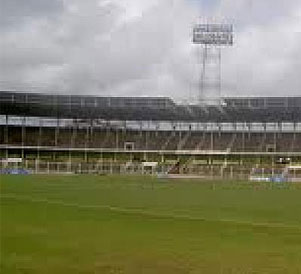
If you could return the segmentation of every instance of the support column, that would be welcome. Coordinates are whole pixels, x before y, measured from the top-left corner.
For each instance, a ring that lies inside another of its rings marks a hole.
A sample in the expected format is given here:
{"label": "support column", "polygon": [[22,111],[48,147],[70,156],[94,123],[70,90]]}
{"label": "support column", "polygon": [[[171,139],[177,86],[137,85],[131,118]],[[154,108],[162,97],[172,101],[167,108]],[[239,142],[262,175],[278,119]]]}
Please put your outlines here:
{"label": "support column", "polygon": [[[4,140],[6,147],[5,152],[6,156],[6,160],[7,159],[9,155],[8,154],[8,144],[9,146],[8,141],[8,115],[6,115],[6,123],[4,135]],[[7,162],[6,165],[7,167]]]}
{"label": "support column", "polygon": [[21,156],[22,160],[24,159],[25,155],[24,151],[25,139],[26,134],[25,136],[25,134],[26,128],[24,124],[25,124],[25,119],[27,118],[23,117],[22,121],[21,134],[21,146],[22,144]]}

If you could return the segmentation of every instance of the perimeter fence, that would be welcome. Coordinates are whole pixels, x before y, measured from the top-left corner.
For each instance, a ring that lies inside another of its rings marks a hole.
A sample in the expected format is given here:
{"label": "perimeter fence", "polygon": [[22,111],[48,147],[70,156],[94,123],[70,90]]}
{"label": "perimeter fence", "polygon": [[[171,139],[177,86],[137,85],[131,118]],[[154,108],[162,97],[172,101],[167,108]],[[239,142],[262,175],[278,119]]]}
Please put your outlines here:
{"label": "perimeter fence", "polygon": [[[17,164],[8,166],[2,163],[0,167],[1,173],[18,174],[84,174],[107,175],[105,174],[118,175],[148,175],[167,174],[196,175],[201,178],[212,179],[249,179],[253,166],[231,165],[208,165],[186,164],[182,166],[178,166],[175,170],[175,164],[158,163],[158,166],[146,166],[139,162],[98,161],[93,163],[81,162],[69,162],[67,161],[61,162],[41,161],[35,160],[26,160],[21,164]],[[22,173],[14,172],[2,172],[12,170],[22,170],[27,171]]]}

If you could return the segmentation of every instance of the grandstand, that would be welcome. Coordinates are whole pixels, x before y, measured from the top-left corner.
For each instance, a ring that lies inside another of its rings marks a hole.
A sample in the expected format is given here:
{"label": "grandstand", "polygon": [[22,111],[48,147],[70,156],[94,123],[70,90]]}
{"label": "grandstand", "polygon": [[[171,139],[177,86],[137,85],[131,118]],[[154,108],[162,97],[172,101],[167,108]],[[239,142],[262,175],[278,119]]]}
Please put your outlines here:
{"label": "grandstand", "polygon": [[274,167],[279,157],[286,156],[291,158],[293,163],[301,163],[301,97],[230,97],[222,98],[222,105],[181,105],[166,97],[107,97],[41,94],[21,92],[0,91],[0,158],[21,157],[27,168],[40,171],[60,170],[59,162],[62,170],[72,172],[128,172],[139,170],[139,163],[151,161],[159,162],[163,170],[169,170],[176,164],[181,164],[178,172],[205,174],[228,176],[235,174],[246,177],[255,165],[266,165]]}

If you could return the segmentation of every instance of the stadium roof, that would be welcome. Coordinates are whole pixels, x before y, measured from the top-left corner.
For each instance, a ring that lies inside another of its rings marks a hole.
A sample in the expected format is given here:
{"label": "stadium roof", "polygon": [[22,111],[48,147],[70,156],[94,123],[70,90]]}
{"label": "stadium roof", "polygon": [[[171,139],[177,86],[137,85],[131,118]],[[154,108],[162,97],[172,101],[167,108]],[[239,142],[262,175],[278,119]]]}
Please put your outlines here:
{"label": "stadium roof", "polygon": [[39,93],[28,93],[20,92],[0,91],[0,115],[32,116],[90,119],[121,120],[152,120],[181,121],[214,122],[301,122],[301,97],[231,97],[223,98],[223,104],[218,106],[178,105],[171,99],[166,97],[103,97],[89,96],[67,95],[54,95]]}

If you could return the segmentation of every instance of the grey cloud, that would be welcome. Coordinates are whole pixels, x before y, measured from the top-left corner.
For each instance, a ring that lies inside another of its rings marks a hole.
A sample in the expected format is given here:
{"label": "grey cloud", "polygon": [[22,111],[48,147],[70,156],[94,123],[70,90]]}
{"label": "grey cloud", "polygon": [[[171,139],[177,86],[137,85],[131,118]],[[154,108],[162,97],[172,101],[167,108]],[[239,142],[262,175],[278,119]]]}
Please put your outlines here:
{"label": "grey cloud", "polygon": [[[6,21],[7,27],[0,29],[0,88],[15,89],[97,94],[126,95],[165,95],[181,100],[196,96],[198,89],[198,79],[200,71],[197,56],[197,48],[191,44],[191,29],[202,13],[202,8],[196,8],[196,4],[186,0],[141,1],[135,0],[117,1],[75,0],[63,1],[31,1],[15,1],[4,1],[10,4],[11,13],[20,14],[22,19],[27,13],[26,23],[18,24]],[[301,81],[299,75],[301,70],[300,35],[295,35],[288,31],[297,32],[301,26],[297,11],[300,6],[298,1],[291,1],[283,7],[281,0],[254,2],[250,11],[250,1],[226,0],[220,2],[212,12],[218,15],[216,20],[234,21],[236,31],[234,47],[223,50],[223,74],[224,94],[247,95],[261,95],[282,94],[284,89],[296,96],[300,91]],[[274,12],[270,10],[273,1]]]}
{"label": "grey cloud", "polygon": [[13,30],[16,28],[21,27],[28,22],[34,19],[35,20],[38,18],[53,18],[63,11],[63,0],[25,0],[27,1],[21,0],[0,0],[0,28]]}
{"label": "grey cloud", "polygon": [[293,14],[296,8],[300,8],[300,4],[298,0],[291,0],[287,1],[279,0],[267,0],[263,1],[253,0],[224,0],[220,2],[220,5],[216,6],[214,13],[221,17],[225,17],[231,21],[236,25],[236,29],[240,30],[245,28],[247,26],[257,26],[261,27],[265,25],[271,25],[281,22],[285,23]]}

